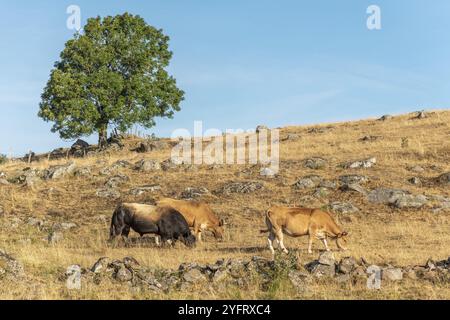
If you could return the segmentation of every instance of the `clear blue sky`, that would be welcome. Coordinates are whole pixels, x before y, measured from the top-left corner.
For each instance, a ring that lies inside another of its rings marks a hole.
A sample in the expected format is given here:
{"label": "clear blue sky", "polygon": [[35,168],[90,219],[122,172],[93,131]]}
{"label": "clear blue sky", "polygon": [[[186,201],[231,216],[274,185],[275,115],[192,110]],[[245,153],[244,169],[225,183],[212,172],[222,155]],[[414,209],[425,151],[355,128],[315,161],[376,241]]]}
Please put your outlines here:
{"label": "clear blue sky", "polygon": [[[253,0],[201,1],[197,0],[123,1],[90,1],[72,0],[10,1],[0,0],[0,39],[2,44],[0,52],[0,152],[21,155],[29,149],[39,152],[70,144],[70,141],[61,141],[58,135],[50,132],[50,125],[37,117],[39,101],[51,69],[66,41],[73,36],[73,31],[66,29],[66,8],[72,4],[80,5],[83,23],[88,17],[119,14],[126,11],[141,15],[149,23],[164,30],[171,38],[171,49],[174,55],[170,70],[187,95],[181,110],[173,120],[158,121],[158,126],[149,132],[168,137],[175,128],[186,128],[192,131],[194,120],[204,120],[204,127],[221,129],[234,128],[250,129],[259,124],[279,126],[355,119],[391,113],[399,113],[430,108],[448,108],[450,104],[450,0],[413,0],[279,1]],[[366,9],[371,4],[380,5],[382,15],[382,31],[369,31],[366,27]],[[89,141],[96,142],[92,136]]]}

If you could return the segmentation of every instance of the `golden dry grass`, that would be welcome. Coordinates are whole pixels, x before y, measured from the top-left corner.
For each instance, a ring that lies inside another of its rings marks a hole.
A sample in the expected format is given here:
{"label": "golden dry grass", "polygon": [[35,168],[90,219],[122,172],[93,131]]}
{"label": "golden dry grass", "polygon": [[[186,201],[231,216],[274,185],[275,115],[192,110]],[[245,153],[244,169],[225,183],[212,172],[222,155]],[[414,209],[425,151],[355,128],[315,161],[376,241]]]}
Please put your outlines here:
{"label": "golden dry grass", "polygon": [[[351,234],[348,253],[336,253],[338,258],[346,256],[363,257],[371,263],[390,263],[402,266],[424,263],[428,258],[445,259],[450,255],[450,211],[433,212],[430,206],[420,210],[399,210],[383,205],[370,204],[362,195],[335,190],[328,196],[305,203],[303,196],[312,196],[313,190],[296,190],[290,186],[300,177],[315,173],[333,181],[346,173],[361,173],[371,178],[367,186],[370,190],[379,186],[405,189],[417,194],[450,196],[449,187],[435,185],[415,186],[408,183],[407,179],[413,176],[432,178],[450,170],[450,111],[434,111],[427,119],[413,120],[411,114],[398,116],[388,121],[369,120],[304,127],[288,127],[281,130],[281,138],[294,133],[298,135],[298,139],[280,143],[280,175],[273,179],[259,177],[259,170],[248,166],[221,166],[211,170],[202,165],[196,170],[159,171],[150,173],[141,173],[128,168],[118,170],[132,179],[120,187],[123,197],[116,201],[97,198],[94,191],[102,187],[107,178],[98,174],[99,169],[120,160],[127,160],[132,163],[144,158],[164,160],[170,157],[170,150],[139,154],[127,151],[139,141],[130,139],[127,150],[108,155],[74,160],[77,165],[94,167],[92,178],[72,178],[43,182],[32,189],[14,185],[0,186],[0,204],[6,211],[0,219],[0,246],[13,255],[24,264],[28,280],[22,283],[1,283],[0,299],[162,299],[191,298],[195,299],[216,298],[256,299],[263,298],[286,299],[308,298],[315,299],[450,299],[450,287],[448,283],[433,284],[429,282],[408,280],[384,286],[382,290],[370,291],[363,285],[338,284],[328,281],[315,282],[308,293],[299,294],[287,283],[280,283],[273,291],[261,292],[256,285],[245,290],[231,288],[224,292],[216,292],[202,288],[189,292],[173,293],[169,295],[135,291],[122,284],[106,283],[85,286],[81,292],[69,292],[58,278],[68,265],[75,264],[90,267],[99,257],[121,258],[132,255],[144,266],[175,268],[183,262],[210,263],[224,257],[250,257],[256,255],[271,257],[266,245],[266,235],[260,235],[258,231],[264,227],[264,211],[273,204],[314,206],[321,207],[332,201],[349,201],[360,209],[360,213],[334,216]],[[207,195],[203,197],[228,224],[224,242],[216,243],[211,237],[191,251],[180,246],[173,249],[163,249],[142,245],[113,248],[107,244],[110,215],[119,201],[147,202],[162,196],[178,196],[186,187],[205,187],[211,191],[218,190],[226,181],[261,180],[265,189],[249,194]],[[63,241],[53,246],[46,242],[47,233],[26,224],[29,217],[44,219],[49,224],[66,221],[75,222],[79,228],[66,232]],[[316,257],[323,247],[316,241],[314,257],[306,253],[306,239],[286,239],[287,248],[297,248],[300,259],[306,263]],[[353,170],[338,168],[339,163],[374,156],[378,159],[375,168]],[[163,190],[136,197],[127,194],[130,188],[147,184],[160,184]],[[328,166],[322,170],[305,169],[301,161],[314,155],[328,160]],[[20,162],[11,162],[0,167],[0,171],[11,174],[28,166]],[[32,168],[43,169],[67,160],[45,161],[31,164]],[[407,169],[417,164],[426,169],[423,173],[414,173]],[[369,135],[381,137],[371,142],[361,142],[361,138]],[[322,133],[308,133],[312,127],[329,129]],[[10,223],[18,218],[22,221],[15,226]]]}

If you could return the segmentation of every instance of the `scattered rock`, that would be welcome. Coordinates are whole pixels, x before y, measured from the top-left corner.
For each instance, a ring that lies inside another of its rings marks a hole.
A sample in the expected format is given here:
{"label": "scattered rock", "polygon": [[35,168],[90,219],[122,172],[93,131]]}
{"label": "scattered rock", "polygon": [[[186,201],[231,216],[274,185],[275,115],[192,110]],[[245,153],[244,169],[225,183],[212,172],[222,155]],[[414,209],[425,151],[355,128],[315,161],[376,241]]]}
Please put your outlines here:
{"label": "scattered rock", "polygon": [[422,167],[417,165],[415,166],[407,168],[409,169],[409,170],[414,172],[421,173],[425,171],[426,170]]}
{"label": "scattered rock", "polygon": [[96,195],[101,198],[108,198],[117,199],[121,197],[121,193],[117,190],[113,189],[99,189],[98,191],[97,189]]}
{"label": "scattered rock", "polygon": [[115,169],[114,169],[110,167],[105,167],[101,169],[100,168],[99,174],[103,176],[108,176],[115,172]]}
{"label": "scattered rock", "polygon": [[324,198],[328,196],[329,196],[330,192],[328,188],[322,187],[318,187],[320,188],[317,188],[313,195],[314,197],[319,198]]}
{"label": "scattered rock", "polygon": [[387,204],[401,209],[404,208],[419,208],[423,206],[427,203],[427,198],[422,195],[412,195],[408,192],[403,190],[397,189],[378,188],[372,191],[368,194],[368,198],[369,202],[383,204]]}
{"label": "scattered rock", "polygon": [[318,261],[321,264],[329,266],[334,266],[336,261],[334,255],[331,251],[326,251],[320,255]]}
{"label": "scattered rock", "polygon": [[344,175],[339,177],[339,180],[341,184],[357,184],[366,183],[370,180],[365,176],[359,175]]}
{"label": "scattered rock", "polygon": [[227,184],[223,186],[220,192],[226,194],[236,193],[240,193],[245,194],[254,192],[263,188],[263,184],[259,182],[251,181],[248,181],[244,182],[232,182]]}
{"label": "scattered rock", "polygon": [[63,165],[52,166],[46,170],[45,169],[44,175],[44,179],[48,180],[51,179],[57,179],[73,174],[76,168],[76,165],[72,162],[67,164]]}
{"label": "scattered rock", "polygon": [[325,277],[334,277],[336,273],[335,267],[334,263],[333,265],[325,265],[321,264],[316,261],[311,263],[306,266],[307,270],[309,270],[312,275],[318,278]]}
{"label": "scattered rock", "polygon": [[297,290],[297,292],[304,293],[307,289],[307,287],[310,281],[310,276],[308,273],[296,270],[290,270],[288,274],[288,277],[291,283]]}
{"label": "scattered rock", "polygon": [[310,128],[307,132],[310,134],[320,134],[328,132],[332,130],[332,127],[313,127],[315,128]]}
{"label": "scattered rock", "polygon": [[43,227],[44,223],[44,221],[33,217],[30,217],[27,222],[27,223],[29,226],[38,227],[36,228],[41,229]]}
{"label": "scattered rock", "polygon": [[209,193],[209,191],[207,188],[201,187],[188,187],[181,193],[180,197],[183,199],[193,199],[198,198],[204,195]]}
{"label": "scattered rock", "polygon": [[115,272],[114,277],[117,281],[122,282],[127,282],[132,280],[133,279],[133,275],[131,271],[124,266],[122,267],[121,267]]}
{"label": "scattered rock", "polygon": [[276,174],[275,170],[274,170],[270,168],[262,168],[260,171],[260,175],[265,177],[269,177],[271,178],[276,176]]}
{"label": "scattered rock", "polygon": [[133,165],[131,163],[125,160],[119,160],[115,162],[111,165],[111,167],[113,170],[117,170],[123,168],[129,168]]}
{"label": "scattered rock", "polygon": [[428,117],[425,111],[424,110],[416,112],[416,114],[414,118],[415,119],[424,119]]}
{"label": "scattered rock", "polygon": [[131,189],[129,193],[132,195],[137,196],[150,192],[155,192],[161,190],[161,187],[158,185],[144,185],[146,186],[142,186]]}
{"label": "scattered rock", "polygon": [[422,183],[421,179],[417,177],[413,177],[409,179],[408,178],[408,182],[414,185],[421,185]]}
{"label": "scattered rock", "polygon": [[88,167],[80,167],[74,170],[74,175],[80,177],[88,177],[92,175],[91,169]]}
{"label": "scattered rock", "polygon": [[382,137],[380,136],[376,136],[369,135],[362,137],[360,140],[360,141],[365,142],[371,142],[376,141]]}
{"label": "scattered rock", "polygon": [[383,280],[394,281],[398,281],[403,279],[403,272],[401,268],[387,267],[389,268],[383,268],[382,271],[382,278]]}
{"label": "scattered rock", "polygon": [[140,143],[133,151],[140,153],[145,153],[157,150],[161,150],[167,147],[167,143],[161,140],[148,140]]}
{"label": "scattered rock", "polygon": [[24,270],[22,263],[21,263],[10,255],[5,251],[2,249],[0,249],[0,280],[3,278],[8,278],[13,280],[21,278],[25,275]]}
{"label": "scattered rock", "polygon": [[344,191],[352,191],[360,193],[364,195],[367,195],[367,191],[357,183],[353,183],[351,184],[345,184],[341,186],[341,190]]}
{"label": "scattered rock", "polygon": [[109,258],[107,257],[102,257],[94,264],[90,270],[94,273],[99,273],[106,272],[108,268],[110,262],[111,262]]}
{"label": "scattered rock", "polygon": [[161,165],[158,161],[154,160],[145,160],[145,159],[136,163],[135,168],[137,170],[145,172],[149,172],[154,171],[161,170]]}
{"label": "scattered rock", "polygon": [[56,244],[60,242],[64,239],[62,232],[58,231],[51,231],[48,236],[48,240],[49,244]]}
{"label": "scattered rock", "polygon": [[351,203],[343,202],[334,202],[329,205],[329,206],[332,211],[342,214],[350,214],[354,213],[359,212],[359,209],[352,204]]}
{"label": "scattered rock", "polygon": [[282,141],[294,141],[299,139],[299,135],[297,134],[287,134],[286,137],[283,138]]}
{"label": "scattered rock", "polygon": [[61,223],[56,223],[52,226],[52,230],[55,231],[65,231],[70,230],[76,228],[77,228],[77,224],[70,222],[63,222]]}
{"label": "scattered rock", "polygon": [[181,162],[174,161],[171,159],[167,159],[162,162],[161,165],[162,170],[167,171],[175,169],[179,168],[177,167],[183,163]]}
{"label": "scattered rock", "polygon": [[368,194],[368,201],[373,203],[384,204],[391,204],[395,203],[396,200],[408,194],[406,191],[398,189],[380,188],[379,188],[372,191]]}
{"label": "scattered rock", "polygon": [[350,162],[343,164],[343,168],[350,169],[365,168],[369,168],[373,167],[376,163],[377,161],[375,157],[372,157],[372,158]]}
{"label": "scattered rock", "polygon": [[66,285],[67,289],[72,290],[81,290],[81,280],[82,276],[81,271],[81,267],[78,265],[72,265],[67,268],[67,269],[65,274],[67,278],[66,281]]}
{"label": "scattered rock", "polygon": [[127,176],[122,174],[121,174],[111,177],[106,181],[105,186],[105,187],[110,188],[116,188],[125,183],[129,181],[131,179]]}
{"label": "scattered rock", "polygon": [[304,166],[307,168],[315,170],[322,169],[327,165],[327,161],[322,158],[316,157],[314,158],[306,159],[304,163]]}
{"label": "scattered rock", "polygon": [[450,185],[450,172],[446,172],[448,173],[445,173],[441,175],[437,178],[437,181],[441,184],[446,185]]}
{"label": "scattered rock", "polygon": [[422,195],[405,195],[396,200],[394,204],[395,207],[400,209],[407,208],[420,208],[424,206],[427,202],[428,201],[426,197]]}
{"label": "scattered rock", "polygon": [[194,268],[187,271],[183,274],[183,280],[189,283],[196,284],[204,282],[206,282],[207,278],[203,275],[201,271],[196,268]]}
{"label": "scattered rock", "polygon": [[311,176],[306,176],[298,180],[293,186],[298,189],[304,189],[318,187],[321,183],[323,181],[322,177],[315,175],[309,175]]}
{"label": "scattered rock", "polygon": [[357,261],[352,257],[344,257],[340,262],[338,266],[338,271],[341,273],[346,274],[350,274],[358,265]]}

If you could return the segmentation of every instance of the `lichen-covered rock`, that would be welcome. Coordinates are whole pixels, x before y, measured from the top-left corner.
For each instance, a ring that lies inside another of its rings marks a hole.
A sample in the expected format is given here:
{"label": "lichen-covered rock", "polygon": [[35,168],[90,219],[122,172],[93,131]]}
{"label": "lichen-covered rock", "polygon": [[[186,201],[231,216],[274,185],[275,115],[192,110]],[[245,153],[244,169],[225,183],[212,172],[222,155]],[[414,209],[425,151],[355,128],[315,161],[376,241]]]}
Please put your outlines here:
{"label": "lichen-covered rock", "polygon": [[315,170],[322,169],[327,165],[327,161],[325,159],[317,157],[313,158],[310,158],[305,160],[304,165],[307,168]]}
{"label": "lichen-covered rock", "polygon": [[193,199],[198,198],[204,195],[209,194],[209,190],[207,188],[203,187],[188,187],[180,195],[182,199]]}
{"label": "lichen-covered rock", "polygon": [[18,279],[22,278],[25,274],[23,265],[17,260],[10,255],[4,250],[0,248],[0,280],[3,278],[14,279]]}
{"label": "lichen-covered rock", "polygon": [[130,178],[128,176],[121,174],[119,174],[109,178],[105,183],[105,187],[108,188],[116,188],[121,185],[126,183],[126,182],[130,181]]}
{"label": "lichen-covered rock", "polygon": [[310,175],[299,179],[298,181],[294,183],[293,187],[299,189],[305,189],[314,188],[319,186],[323,180],[323,178],[319,176],[315,175]]}
{"label": "lichen-covered rock", "polygon": [[151,192],[155,192],[161,190],[161,186],[157,185],[144,185],[146,186],[135,187],[137,188],[132,188],[129,192],[130,194],[135,196],[139,196],[146,193]]}
{"label": "lichen-covered rock", "polygon": [[448,173],[445,173],[441,175],[437,178],[437,181],[441,184],[446,185],[450,185],[450,172],[446,172]]}
{"label": "lichen-covered rock", "polygon": [[263,188],[263,184],[259,182],[253,181],[247,181],[243,182],[232,182],[227,184],[222,187],[221,192],[225,194],[238,193],[240,193],[245,194],[254,192]]}
{"label": "lichen-covered rock", "polygon": [[350,214],[354,213],[359,212],[359,209],[352,204],[351,203],[339,202],[334,202],[329,205],[329,206],[332,211],[343,214]]}
{"label": "lichen-covered rock", "polygon": [[403,279],[403,272],[401,268],[389,267],[382,269],[382,278],[383,280],[394,281],[398,281]]}
{"label": "lichen-covered rock", "polygon": [[138,161],[135,166],[135,169],[139,171],[146,172],[156,171],[161,170],[161,163],[156,160],[147,160],[143,159],[145,160]]}
{"label": "lichen-covered rock", "polygon": [[76,167],[75,163],[71,162],[64,165],[60,165],[52,166],[46,170],[45,170],[43,175],[44,179],[48,180],[53,179],[57,179],[65,177],[73,174],[76,168]]}

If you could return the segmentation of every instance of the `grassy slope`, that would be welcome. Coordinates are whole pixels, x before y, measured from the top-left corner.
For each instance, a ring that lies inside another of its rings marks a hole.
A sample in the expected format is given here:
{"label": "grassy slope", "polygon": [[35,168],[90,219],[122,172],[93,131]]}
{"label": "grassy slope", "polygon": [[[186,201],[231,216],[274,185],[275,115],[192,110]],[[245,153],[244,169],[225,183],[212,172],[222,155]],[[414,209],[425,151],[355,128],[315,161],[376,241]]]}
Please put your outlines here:
{"label": "grassy slope", "polygon": [[[257,287],[244,291],[233,289],[224,292],[198,291],[156,296],[146,292],[137,293],[129,290],[126,286],[112,283],[86,287],[79,293],[67,292],[57,277],[68,265],[75,264],[90,266],[100,257],[122,258],[130,255],[145,265],[176,268],[180,263],[188,261],[213,262],[222,257],[249,257],[255,255],[269,256],[265,235],[260,235],[258,231],[263,225],[263,212],[272,204],[322,206],[333,201],[348,201],[361,209],[360,213],[345,216],[335,215],[340,223],[351,233],[348,253],[337,253],[337,257],[348,255],[363,257],[371,263],[389,263],[404,265],[423,263],[429,258],[444,259],[450,255],[450,212],[433,213],[430,208],[419,210],[397,210],[386,206],[369,204],[362,195],[335,190],[325,198],[306,203],[301,200],[303,196],[312,195],[314,190],[296,190],[291,187],[298,177],[316,173],[325,178],[336,180],[341,174],[358,173],[371,177],[367,187],[371,189],[381,186],[406,189],[414,193],[450,196],[450,190],[443,186],[413,186],[406,181],[413,176],[431,178],[450,170],[450,111],[438,111],[426,119],[412,120],[412,115],[399,116],[384,122],[373,119],[317,126],[331,129],[323,133],[307,133],[311,127],[289,127],[281,129],[281,139],[291,132],[299,135],[298,140],[281,142],[281,169],[279,177],[272,179],[261,178],[257,169],[249,169],[249,173],[242,173],[244,166],[226,166],[212,170],[202,167],[197,171],[176,170],[167,172],[141,173],[128,169],[118,170],[132,179],[120,188],[124,197],[117,201],[98,199],[94,192],[103,185],[107,178],[98,174],[98,170],[120,159],[134,162],[143,158],[164,160],[170,157],[170,149],[142,155],[127,151],[101,157],[75,160],[78,166],[93,166],[93,176],[89,178],[72,177],[57,181],[44,182],[32,189],[12,185],[0,187],[0,203],[7,213],[0,219],[0,246],[22,261],[32,282],[3,284],[0,288],[0,298],[52,299],[57,298],[246,298],[393,298],[450,298],[450,285],[408,280],[386,286],[380,291],[368,291],[363,286],[341,285],[320,282],[313,285],[308,296],[297,295],[287,283],[268,293],[260,292]],[[193,250],[186,250],[181,246],[174,249],[161,249],[140,245],[131,247],[111,248],[106,243],[110,216],[118,201],[147,202],[161,196],[177,196],[187,187],[206,187],[213,192],[229,181],[249,180],[261,180],[265,186],[264,190],[249,194],[235,194],[226,196],[206,195],[203,200],[210,202],[216,212],[228,221],[225,242],[217,243],[210,238]],[[47,234],[21,222],[15,228],[9,223],[17,217],[26,222],[29,217],[44,219],[50,225],[54,222],[70,221],[79,224],[78,228],[65,234],[65,239],[53,247],[46,243]],[[348,170],[336,167],[341,162],[375,156],[378,162],[374,169]],[[317,256],[322,247],[320,243],[315,243],[315,253],[313,258],[306,253],[307,238],[285,240],[287,247],[296,247],[302,261],[309,261]],[[159,192],[136,197],[126,194],[130,188],[146,184],[159,184],[163,189]],[[328,161],[327,169],[310,170],[303,167],[302,160],[313,156],[320,156]],[[10,163],[0,167],[0,171],[11,172],[26,167],[25,163]],[[66,161],[44,161],[31,166],[42,169]],[[367,135],[382,136],[377,141],[362,143],[359,139]],[[426,169],[424,173],[413,173],[406,168],[419,164]],[[408,138],[408,146],[402,145],[403,138]],[[138,141],[129,141],[130,147]],[[31,238],[31,243],[22,240]]]}

